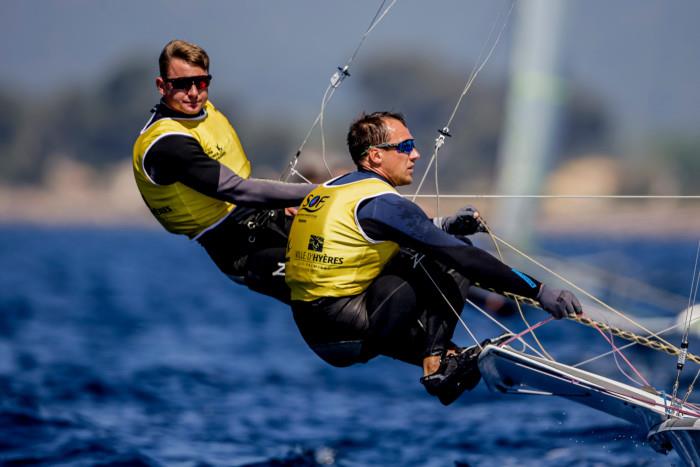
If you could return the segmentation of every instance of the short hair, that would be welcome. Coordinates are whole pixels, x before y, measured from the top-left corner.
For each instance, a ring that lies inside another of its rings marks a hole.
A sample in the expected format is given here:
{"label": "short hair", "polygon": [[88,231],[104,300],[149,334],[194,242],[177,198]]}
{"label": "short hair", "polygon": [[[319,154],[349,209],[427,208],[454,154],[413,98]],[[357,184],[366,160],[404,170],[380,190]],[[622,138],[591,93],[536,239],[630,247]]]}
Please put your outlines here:
{"label": "short hair", "polygon": [[405,117],[399,113],[384,111],[367,114],[363,114],[352,123],[347,135],[347,143],[350,154],[354,163],[358,165],[370,147],[376,145],[388,142],[389,137],[389,133],[385,123],[385,119],[395,119],[406,125]]}
{"label": "short hair", "polygon": [[191,65],[200,67],[208,72],[209,68],[209,59],[208,55],[204,49],[194,44],[181,40],[176,39],[167,43],[163,49],[159,57],[159,69],[161,77],[166,78],[170,61],[174,58],[180,59]]}

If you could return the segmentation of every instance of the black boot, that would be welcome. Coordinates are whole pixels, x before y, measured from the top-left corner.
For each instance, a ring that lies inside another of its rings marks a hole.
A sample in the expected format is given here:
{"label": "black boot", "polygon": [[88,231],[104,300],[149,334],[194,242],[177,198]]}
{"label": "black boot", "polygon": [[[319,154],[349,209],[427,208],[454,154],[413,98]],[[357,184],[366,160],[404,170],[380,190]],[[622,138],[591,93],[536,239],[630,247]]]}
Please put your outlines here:
{"label": "black boot", "polygon": [[425,387],[428,393],[438,398],[442,404],[448,405],[455,401],[465,390],[472,390],[482,378],[478,366],[478,356],[482,348],[489,344],[500,345],[510,339],[515,335],[509,332],[491,339],[487,339],[482,342],[480,347],[476,345],[465,348],[458,348],[455,354],[443,355],[439,368],[435,373],[423,377],[419,380]]}

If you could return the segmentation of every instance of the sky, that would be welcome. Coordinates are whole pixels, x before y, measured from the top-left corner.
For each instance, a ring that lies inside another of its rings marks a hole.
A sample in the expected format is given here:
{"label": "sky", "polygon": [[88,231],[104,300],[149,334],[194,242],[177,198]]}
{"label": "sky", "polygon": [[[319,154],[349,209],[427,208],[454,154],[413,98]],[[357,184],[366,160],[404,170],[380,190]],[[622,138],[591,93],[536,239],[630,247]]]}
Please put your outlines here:
{"label": "sky", "polygon": [[[104,77],[105,72],[131,56],[141,56],[155,64],[162,46],[171,38],[182,38],[202,45],[212,57],[212,70],[217,88],[231,91],[247,106],[262,115],[268,112],[288,113],[296,119],[312,121],[331,72],[348,60],[381,2],[376,0],[201,0],[197,1],[135,0],[4,0],[0,26],[3,62],[0,83],[39,96]],[[696,27],[700,6],[695,0],[550,0],[567,3],[561,43],[562,73],[578,86],[598,95],[617,119],[620,131],[640,134],[653,131],[693,131],[700,122],[700,91],[696,83],[700,68],[696,47],[700,42],[700,28]],[[488,41],[490,29],[500,26],[511,0],[398,0],[383,22],[367,38],[350,72],[361,73],[364,60],[384,50],[426,54],[465,74],[465,80]],[[510,18],[504,38],[476,82],[508,76],[517,12]],[[354,104],[371,109],[371,103],[353,103],[351,91],[340,90],[333,111],[355,115]],[[389,70],[385,70],[389,79],[401,79]],[[455,89],[455,100],[461,90]]]}

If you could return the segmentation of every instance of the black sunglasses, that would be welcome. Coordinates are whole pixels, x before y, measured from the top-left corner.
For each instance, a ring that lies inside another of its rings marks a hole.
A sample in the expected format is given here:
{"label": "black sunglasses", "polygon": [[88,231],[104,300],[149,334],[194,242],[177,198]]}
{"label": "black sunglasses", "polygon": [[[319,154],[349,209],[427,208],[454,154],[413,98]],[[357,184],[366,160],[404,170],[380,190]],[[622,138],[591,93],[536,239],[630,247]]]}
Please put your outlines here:
{"label": "black sunglasses", "polygon": [[415,148],[415,139],[408,139],[397,143],[385,143],[369,146],[365,152],[372,148],[385,149],[394,149],[398,152],[410,155]]}
{"label": "black sunglasses", "polygon": [[172,88],[176,90],[189,91],[193,85],[200,91],[206,90],[209,86],[212,79],[212,75],[205,75],[203,76],[198,76],[175,78],[164,78],[164,82],[171,84]]}

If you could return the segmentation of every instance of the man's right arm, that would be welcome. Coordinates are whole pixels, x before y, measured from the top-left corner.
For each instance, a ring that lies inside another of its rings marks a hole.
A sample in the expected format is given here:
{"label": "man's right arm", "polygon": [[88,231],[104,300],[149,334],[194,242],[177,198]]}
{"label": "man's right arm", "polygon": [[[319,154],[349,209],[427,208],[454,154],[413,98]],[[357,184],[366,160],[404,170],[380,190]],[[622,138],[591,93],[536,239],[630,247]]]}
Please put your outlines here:
{"label": "man's right arm", "polygon": [[417,205],[399,196],[392,194],[386,194],[370,199],[360,206],[357,213],[358,220],[366,235],[376,241],[389,240],[408,247],[432,257],[455,269],[481,287],[495,290],[500,293],[507,292],[541,301],[542,307],[556,318],[560,318],[569,313],[581,313],[581,307],[575,296],[568,291],[556,289],[545,285],[528,275],[506,265],[485,251],[465,243],[448,234],[436,226]]}
{"label": "man's right arm", "polygon": [[311,184],[288,183],[259,179],[245,179],[217,161],[207,156],[198,142],[192,137],[174,134],[165,136],[152,145],[144,157],[144,167],[150,178],[158,184],[165,185],[179,182],[205,195],[242,206],[266,208],[279,208],[299,205],[304,198],[315,186]]}

